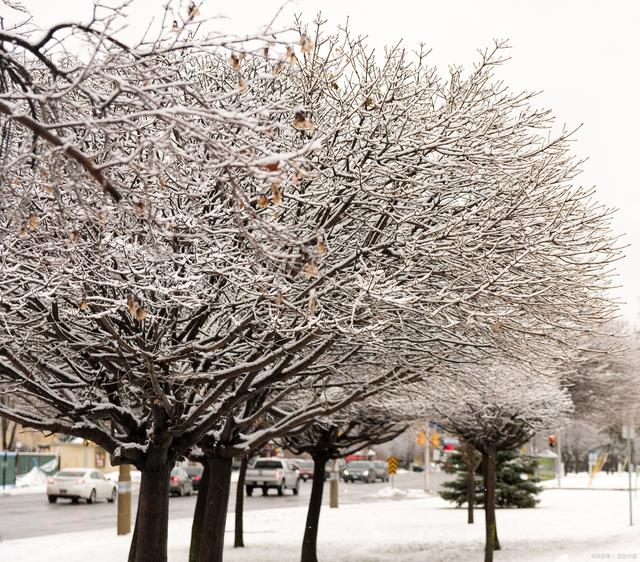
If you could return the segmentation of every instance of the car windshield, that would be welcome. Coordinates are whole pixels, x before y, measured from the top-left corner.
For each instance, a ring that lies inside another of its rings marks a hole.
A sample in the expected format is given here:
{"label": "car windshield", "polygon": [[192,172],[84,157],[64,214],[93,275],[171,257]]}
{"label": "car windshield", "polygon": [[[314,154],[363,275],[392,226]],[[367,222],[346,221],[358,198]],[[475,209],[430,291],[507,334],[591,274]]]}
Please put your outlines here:
{"label": "car windshield", "polygon": [[185,469],[190,476],[199,475],[201,475],[203,471],[203,467],[188,467]]}
{"label": "car windshield", "polygon": [[348,463],[348,467],[351,468],[367,468],[371,465],[366,461],[352,461]]}
{"label": "car windshield", "polygon": [[314,467],[314,461],[310,460],[305,460],[303,461],[298,463],[302,468],[309,469],[313,469]]}
{"label": "car windshield", "polygon": [[263,460],[264,461],[257,461],[254,466],[253,468],[260,469],[277,469],[282,467],[282,465],[280,461]]}
{"label": "car windshield", "polygon": [[171,471],[171,475],[173,476],[177,476],[181,474],[181,469],[179,468],[175,468]]}
{"label": "car windshield", "polygon": [[64,470],[59,472],[54,476],[61,477],[69,477],[76,478],[85,476],[85,471]]}

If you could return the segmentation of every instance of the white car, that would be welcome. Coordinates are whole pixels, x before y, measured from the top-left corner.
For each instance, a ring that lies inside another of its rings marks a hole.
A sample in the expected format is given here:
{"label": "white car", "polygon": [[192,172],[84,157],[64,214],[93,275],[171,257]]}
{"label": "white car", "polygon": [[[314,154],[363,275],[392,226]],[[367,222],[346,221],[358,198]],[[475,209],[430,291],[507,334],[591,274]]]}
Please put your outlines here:
{"label": "white car", "polygon": [[254,488],[260,488],[263,495],[267,495],[269,489],[276,489],[279,496],[283,496],[285,489],[290,489],[294,495],[298,495],[300,488],[300,477],[299,470],[295,467],[293,463],[286,459],[270,457],[256,459],[252,465],[247,469],[245,480],[246,484],[246,492],[248,496],[252,496]]}
{"label": "white car", "polygon": [[113,482],[107,479],[100,471],[90,468],[68,468],[58,472],[48,479],[47,490],[48,499],[49,503],[55,503],[58,498],[70,498],[75,504],[81,499],[85,499],[89,504],[94,503],[99,499],[105,499],[109,502],[114,503],[117,495],[117,485]]}

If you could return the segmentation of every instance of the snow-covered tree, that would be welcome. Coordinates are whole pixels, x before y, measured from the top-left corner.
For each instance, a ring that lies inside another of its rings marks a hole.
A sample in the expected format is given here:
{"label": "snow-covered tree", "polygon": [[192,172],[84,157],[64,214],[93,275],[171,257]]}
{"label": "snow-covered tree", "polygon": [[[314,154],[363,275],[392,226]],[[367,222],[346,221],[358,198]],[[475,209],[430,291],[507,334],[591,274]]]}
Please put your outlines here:
{"label": "snow-covered tree", "polygon": [[498,548],[495,512],[496,458],[498,451],[510,450],[525,443],[538,431],[557,426],[573,407],[568,392],[560,386],[557,374],[531,373],[502,362],[470,368],[467,376],[453,379],[443,377],[432,379],[429,384],[429,407],[441,417],[441,422],[450,431],[459,435],[478,450],[482,456],[486,531],[485,562],[492,562],[494,549]]}
{"label": "snow-covered tree", "polygon": [[321,418],[306,429],[285,439],[283,444],[289,449],[298,454],[308,453],[314,461],[314,473],[302,547],[301,562],[317,562],[317,539],[325,478],[326,465],[329,460],[342,458],[373,445],[387,442],[403,432],[412,420],[403,416],[403,411],[392,411],[384,406],[384,393],[372,402],[356,405],[342,410],[334,416]]}
{"label": "snow-covered tree", "polygon": [[[21,394],[15,408],[0,406],[0,413],[27,426],[83,436],[101,444],[117,462],[134,463],[143,473],[133,560],[166,560],[168,473],[174,460],[200,444],[222,479],[230,471],[231,455],[265,439],[292,431],[305,421],[302,401],[294,416],[256,430],[255,418],[301,388],[320,389],[359,360],[359,369],[383,365],[382,374],[429,373],[447,361],[463,361],[500,350],[518,357],[532,350],[567,352],[567,335],[586,330],[607,318],[611,308],[599,291],[607,286],[606,266],[617,254],[608,229],[609,211],[592,202],[589,193],[572,186],[576,170],[565,133],[551,140],[540,132],[549,124],[550,114],[532,108],[528,94],[513,94],[492,76],[500,53],[488,53],[468,77],[457,71],[444,83],[419,55],[417,61],[397,47],[380,59],[346,31],[333,36],[298,28],[294,44],[269,46],[257,35],[258,47],[220,36],[182,38],[181,26],[163,30],[160,40],[130,48],[112,39],[97,20],[90,25],[49,30],[42,41],[23,30],[0,35],[10,54],[0,53],[16,74],[0,94],[4,128],[11,127],[11,142],[3,147],[0,176],[11,189],[3,192],[0,216],[0,322],[0,383],[5,392]],[[63,56],[57,68],[43,53],[50,39],[66,29],[85,37],[92,47],[90,62]],[[221,536],[216,532],[215,541],[203,543],[200,561],[221,560]],[[24,64],[16,49],[29,53]]]}

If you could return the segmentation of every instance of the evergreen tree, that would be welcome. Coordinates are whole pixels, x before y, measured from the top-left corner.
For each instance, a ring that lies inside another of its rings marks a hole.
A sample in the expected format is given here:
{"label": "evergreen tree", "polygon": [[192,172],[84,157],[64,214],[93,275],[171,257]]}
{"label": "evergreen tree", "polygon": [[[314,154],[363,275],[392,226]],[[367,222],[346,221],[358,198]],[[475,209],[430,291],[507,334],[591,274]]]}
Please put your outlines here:
{"label": "evergreen tree", "polygon": [[[496,466],[496,507],[502,508],[509,507],[526,508],[535,507],[538,501],[536,497],[541,490],[536,472],[538,460],[533,457],[519,455],[515,450],[498,452]],[[444,490],[439,493],[445,500],[453,502],[459,507],[467,502],[467,467],[462,455],[457,451],[450,454],[443,467],[446,473],[457,474],[457,479],[443,483]],[[475,502],[478,507],[482,507],[484,499],[482,484],[482,466],[478,465],[475,474]]]}

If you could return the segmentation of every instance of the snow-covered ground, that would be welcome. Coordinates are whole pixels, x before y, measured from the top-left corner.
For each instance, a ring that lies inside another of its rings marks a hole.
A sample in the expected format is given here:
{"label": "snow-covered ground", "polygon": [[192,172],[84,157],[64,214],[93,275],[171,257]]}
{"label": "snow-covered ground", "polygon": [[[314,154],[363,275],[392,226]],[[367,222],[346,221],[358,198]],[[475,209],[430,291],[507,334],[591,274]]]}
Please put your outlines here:
{"label": "snow-covered ground", "polygon": [[[341,562],[464,562],[482,560],[483,512],[478,510],[476,525],[466,525],[466,511],[452,508],[437,496],[420,499],[391,500],[372,503],[345,505],[336,510],[323,509],[319,540],[319,560]],[[619,491],[551,490],[543,491],[541,504],[533,510],[498,510],[498,529],[503,550],[496,553],[495,561],[552,562],[640,559],[640,526],[630,527],[628,523],[628,494]],[[116,562],[125,560],[130,537],[114,537],[115,530],[102,530],[17,540],[0,543],[0,559],[15,562],[36,562],[44,551],[48,562]],[[226,552],[226,562],[297,562],[306,512],[304,508],[247,511],[245,518],[245,549],[234,549],[229,545]],[[190,520],[173,520],[170,525],[169,554],[171,562],[187,562]],[[227,540],[232,541],[233,518],[229,517]]]}
{"label": "snow-covered ground", "polygon": [[[561,477],[561,488],[590,488],[596,490],[628,490],[629,486],[629,480],[628,473],[622,472],[608,474],[603,472],[598,472],[592,479],[589,473],[584,472],[579,474],[572,473]],[[542,485],[546,488],[557,488],[557,482],[556,478],[542,482]],[[637,488],[637,478],[635,474],[632,474],[632,489]]]}

